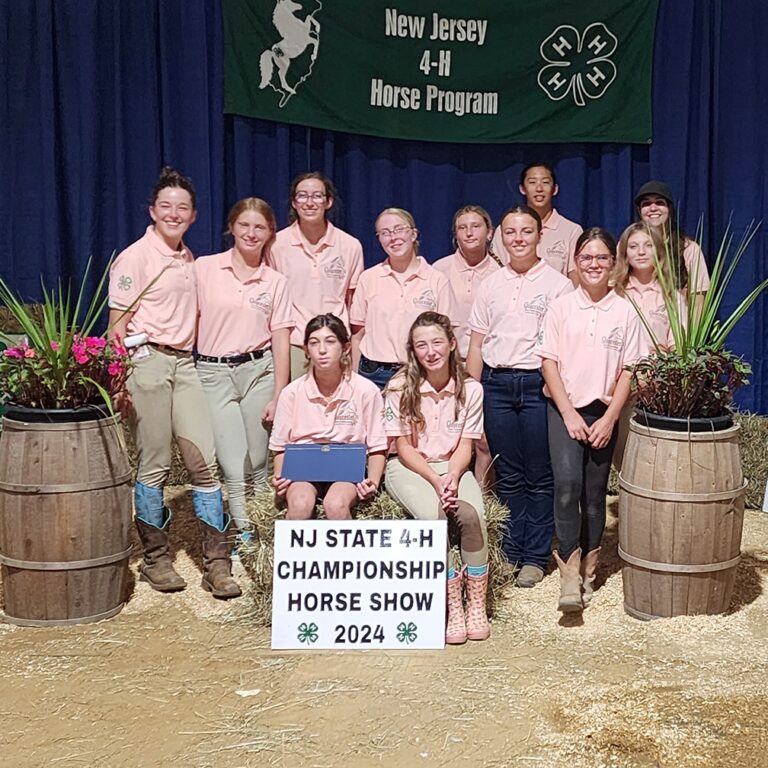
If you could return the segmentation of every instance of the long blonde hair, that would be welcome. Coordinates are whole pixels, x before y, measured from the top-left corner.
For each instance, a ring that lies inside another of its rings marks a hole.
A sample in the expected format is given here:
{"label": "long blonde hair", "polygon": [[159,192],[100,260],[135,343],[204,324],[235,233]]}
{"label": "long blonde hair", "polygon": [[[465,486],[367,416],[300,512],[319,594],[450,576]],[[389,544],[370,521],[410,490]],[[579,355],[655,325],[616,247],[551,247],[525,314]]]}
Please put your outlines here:
{"label": "long blonde hair", "polygon": [[[442,329],[450,343],[456,342],[450,319],[445,315],[431,311],[420,313],[410,328],[406,345],[407,359],[405,364],[387,386],[386,391],[400,391],[400,415],[402,423],[419,432],[423,430],[426,425],[421,406],[421,385],[426,377],[426,372],[419,363],[413,344],[413,336],[416,329],[433,326]],[[449,374],[455,383],[455,409],[454,418],[458,420],[459,414],[465,403],[465,385],[466,375],[458,351],[458,345],[455,344],[448,357]]]}
{"label": "long blonde hair", "polygon": [[[663,234],[659,228],[650,226],[644,222],[636,222],[627,227],[622,234],[617,245],[617,259],[613,274],[613,280],[616,292],[620,295],[625,295],[631,269],[626,255],[629,238],[638,232],[647,235],[651,242],[667,282],[672,282],[674,273],[674,284],[677,289],[684,289],[688,282],[688,273],[683,260],[680,264],[670,264],[670,259],[674,261],[676,256],[668,253]],[[654,259],[654,272],[656,272],[656,259]]]}

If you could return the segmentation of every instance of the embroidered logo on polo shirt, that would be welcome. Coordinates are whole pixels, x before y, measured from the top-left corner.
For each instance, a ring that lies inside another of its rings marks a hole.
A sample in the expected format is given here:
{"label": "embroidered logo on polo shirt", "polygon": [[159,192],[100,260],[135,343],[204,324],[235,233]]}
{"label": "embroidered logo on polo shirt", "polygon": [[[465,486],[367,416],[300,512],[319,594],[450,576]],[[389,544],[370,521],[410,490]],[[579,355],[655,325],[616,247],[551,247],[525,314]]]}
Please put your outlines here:
{"label": "embroidered logo on polo shirt", "polygon": [[623,349],[624,345],[624,331],[621,326],[617,326],[606,336],[602,337],[602,343],[605,348],[619,351]]}
{"label": "embroidered logo on polo shirt", "polygon": [[121,275],[117,282],[118,289],[122,291],[129,291],[133,282],[133,278],[126,275]]}
{"label": "embroidered logo on polo shirt", "polygon": [[249,304],[252,309],[258,309],[267,315],[271,314],[272,308],[272,298],[270,294],[265,291],[257,296],[249,298]]}
{"label": "embroidered logo on polo shirt", "polygon": [[357,424],[359,419],[356,407],[353,401],[343,401],[336,407],[334,422],[336,424],[343,424],[353,426]]}
{"label": "embroidered logo on polo shirt", "polygon": [[524,304],[524,312],[528,314],[533,314],[540,318],[542,318],[546,312],[549,303],[547,294],[540,294],[527,301]]}
{"label": "embroidered logo on polo shirt", "polygon": [[345,265],[341,256],[338,256],[323,268],[326,276],[343,280],[346,275]]}
{"label": "embroidered logo on polo shirt", "polygon": [[394,419],[394,412],[391,406],[387,406],[384,410],[384,417],[386,421],[393,421]]}
{"label": "embroidered logo on polo shirt", "polygon": [[458,417],[456,418],[449,417],[446,423],[446,430],[451,433],[462,433],[466,418],[466,408],[459,409]]}
{"label": "embroidered logo on polo shirt", "polygon": [[436,298],[434,292],[430,289],[426,289],[418,296],[413,298],[413,304],[417,307],[419,307],[425,310],[436,310],[437,306]]}
{"label": "embroidered logo on polo shirt", "polygon": [[565,264],[567,253],[567,246],[565,240],[559,240],[546,249],[546,261],[552,266],[560,271]]}

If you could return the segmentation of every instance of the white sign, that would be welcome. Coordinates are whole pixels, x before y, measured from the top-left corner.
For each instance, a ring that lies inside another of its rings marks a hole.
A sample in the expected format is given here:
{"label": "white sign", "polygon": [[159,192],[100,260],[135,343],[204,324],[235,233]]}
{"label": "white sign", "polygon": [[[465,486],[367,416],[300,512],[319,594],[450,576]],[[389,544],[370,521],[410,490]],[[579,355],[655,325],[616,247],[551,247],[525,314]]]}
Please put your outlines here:
{"label": "white sign", "polygon": [[276,522],[275,532],[272,622],[272,649],[443,649],[445,636],[447,521],[281,521]]}

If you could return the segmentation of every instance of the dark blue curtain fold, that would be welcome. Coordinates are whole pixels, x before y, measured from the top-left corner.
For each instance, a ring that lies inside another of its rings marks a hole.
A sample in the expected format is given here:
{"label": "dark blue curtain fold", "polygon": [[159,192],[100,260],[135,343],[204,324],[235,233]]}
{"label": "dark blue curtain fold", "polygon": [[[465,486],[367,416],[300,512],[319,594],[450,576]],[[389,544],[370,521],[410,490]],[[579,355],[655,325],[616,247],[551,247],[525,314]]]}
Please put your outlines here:
{"label": "dark blue curtain fold", "polygon": [[[654,60],[654,140],[652,145],[463,145],[387,140],[223,115],[223,47],[220,4],[207,0],[0,0],[0,63],[6,84],[0,99],[0,249],[3,277],[28,298],[40,297],[39,281],[81,275],[90,254],[100,271],[111,253],[139,237],[147,224],[146,201],[160,166],[170,163],[192,177],[198,192],[198,219],[187,239],[196,254],[220,249],[227,207],[240,197],[255,194],[272,202],[281,224],[286,222],[289,182],[294,175],[314,168],[330,175],[340,190],[336,221],[363,241],[367,266],[382,257],[372,232],[374,216],[383,208],[393,204],[412,210],[419,225],[423,252],[431,261],[451,251],[450,222],[454,209],[467,202],[483,203],[495,218],[519,199],[516,180],[523,165],[536,158],[554,164],[561,190],[555,204],[562,213],[586,225],[602,223],[618,235],[632,217],[632,193],[649,177],[667,180],[680,202],[681,222],[691,234],[704,214],[704,251],[711,257],[730,218],[737,235],[751,219],[764,219],[768,194],[768,55],[762,42],[768,29],[768,4],[758,0],[735,3],[660,0]],[[739,395],[740,406],[768,412],[768,369],[764,366],[767,299],[763,298],[732,335],[730,346],[753,362],[753,384]],[[730,310],[756,281],[768,274],[768,237],[761,232],[747,253],[725,305]]]}

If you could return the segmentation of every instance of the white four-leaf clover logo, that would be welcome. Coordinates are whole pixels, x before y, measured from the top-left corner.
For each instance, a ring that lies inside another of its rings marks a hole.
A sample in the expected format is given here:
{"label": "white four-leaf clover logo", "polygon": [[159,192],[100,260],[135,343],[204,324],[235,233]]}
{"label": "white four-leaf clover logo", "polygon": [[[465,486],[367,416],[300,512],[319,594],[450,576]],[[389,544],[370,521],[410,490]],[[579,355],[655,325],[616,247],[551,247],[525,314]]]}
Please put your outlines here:
{"label": "white four-leaf clover logo", "polygon": [[616,65],[609,59],[617,49],[618,40],[603,23],[592,23],[581,34],[574,26],[560,25],[540,45],[541,56],[547,63],[538,73],[538,83],[550,99],[559,101],[571,93],[576,104],[583,107],[586,103],[585,98],[598,99],[604,94],[617,75]]}

